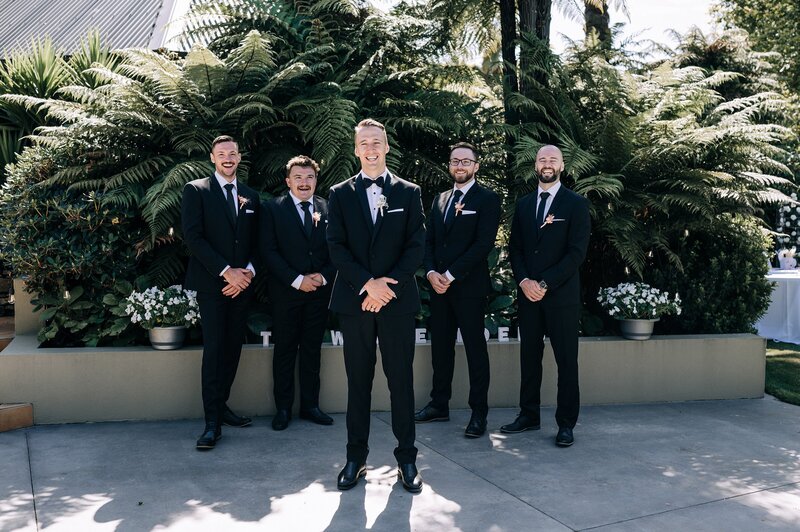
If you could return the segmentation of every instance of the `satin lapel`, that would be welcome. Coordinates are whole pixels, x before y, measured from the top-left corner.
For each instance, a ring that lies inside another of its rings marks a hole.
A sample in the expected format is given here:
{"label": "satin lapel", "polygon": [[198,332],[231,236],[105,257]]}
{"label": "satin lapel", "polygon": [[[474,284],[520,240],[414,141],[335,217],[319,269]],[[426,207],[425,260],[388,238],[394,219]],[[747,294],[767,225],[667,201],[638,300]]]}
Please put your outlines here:
{"label": "satin lapel", "polygon": [[372,234],[373,231],[373,224],[367,199],[366,192],[363,182],[363,178],[360,173],[353,181],[353,185],[355,193],[361,206],[362,213],[367,227]]}
{"label": "satin lapel", "polygon": [[315,225],[312,219],[312,237],[317,234],[320,234],[320,232],[324,232],[327,215],[322,205],[322,200],[314,195],[313,199],[314,211],[320,215],[319,221]]}
{"label": "satin lapel", "polygon": [[[294,225],[297,227],[304,238],[308,239],[298,210],[297,209],[291,196],[287,193],[283,198],[284,210],[289,219],[294,220]],[[279,232],[281,228],[277,228]]]}
{"label": "satin lapel", "polygon": [[[215,176],[210,176],[210,188],[212,192],[212,196],[216,197],[218,201],[220,210],[223,211],[234,232],[236,231],[236,220],[234,220],[232,215],[229,210],[225,191],[220,186]],[[235,201],[238,201],[238,198],[234,198]]]}
{"label": "satin lapel", "polygon": [[386,207],[379,209],[372,235],[372,242],[374,242],[382,226],[384,218],[391,205],[390,201],[392,189],[391,184],[391,174],[387,172],[381,194],[386,198]]}
{"label": "satin lapel", "polygon": [[442,227],[445,233],[447,229],[444,223],[444,216],[449,200],[452,195],[452,190],[449,192],[444,192],[439,195],[437,204],[439,212],[435,215],[436,219],[431,223],[437,224]]}

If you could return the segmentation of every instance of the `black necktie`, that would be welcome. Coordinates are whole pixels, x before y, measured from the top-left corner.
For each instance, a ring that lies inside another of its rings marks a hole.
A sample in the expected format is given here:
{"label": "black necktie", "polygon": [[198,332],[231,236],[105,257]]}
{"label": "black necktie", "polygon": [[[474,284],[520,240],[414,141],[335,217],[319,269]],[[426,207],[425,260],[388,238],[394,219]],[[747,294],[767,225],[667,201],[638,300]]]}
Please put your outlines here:
{"label": "black necktie", "polygon": [[312,230],[312,216],[310,210],[310,202],[306,201],[301,201],[300,204],[304,214],[303,224],[306,235],[310,237]]}
{"label": "black necktie", "polygon": [[377,178],[373,180],[363,175],[364,184],[365,188],[368,188],[375,183],[378,187],[383,188],[385,183],[384,176],[382,175]]}
{"label": "black necktie", "polygon": [[540,201],[537,210],[536,221],[537,219],[537,227],[540,228],[544,225],[544,217],[546,209],[547,200],[551,194],[548,192],[542,192],[540,195]]}
{"label": "black necktie", "polygon": [[454,222],[456,214],[456,205],[460,199],[463,194],[461,190],[456,189],[452,195],[452,199],[445,216],[445,225],[448,227]]}
{"label": "black necktie", "polygon": [[237,214],[237,210],[235,205],[235,201],[233,195],[233,191],[234,185],[231,183],[227,183],[224,187],[226,190],[226,197],[229,210],[234,220],[236,220]]}

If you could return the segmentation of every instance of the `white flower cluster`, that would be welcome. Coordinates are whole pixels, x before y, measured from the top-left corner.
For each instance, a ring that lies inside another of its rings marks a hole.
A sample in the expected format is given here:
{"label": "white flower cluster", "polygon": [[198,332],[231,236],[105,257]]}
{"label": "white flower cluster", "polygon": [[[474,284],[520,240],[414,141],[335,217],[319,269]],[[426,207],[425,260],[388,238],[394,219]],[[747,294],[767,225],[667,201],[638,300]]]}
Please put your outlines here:
{"label": "white flower cluster", "polygon": [[[800,246],[800,204],[783,205],[779,210],[776,230],[779,247]],[[796,201],[797,197],[797,193],[791,193],[791,198]]]}
{"label": "white flower cluster", "polygon": [[198,323],[200,316],[195,291],[183,289],[181,285],[174,285],[162,290],[156,287],[149,288],[142,292],[133,291],[127,299],[126,313],[130,316],[131,322],[140,325],[147,330],[154,327],[191,326]]}
{"label": "white flower cluster", "polygon": [[671,300],[669,294],[644,283],[636,282],[634,283],[622,283],[614,287],[602,288],[599,292],[597,299],[612,317],[620,319],[655,319],[667,314],[674,314],[679,315],[681,311],[680,305],[681,301],[678,294]]}

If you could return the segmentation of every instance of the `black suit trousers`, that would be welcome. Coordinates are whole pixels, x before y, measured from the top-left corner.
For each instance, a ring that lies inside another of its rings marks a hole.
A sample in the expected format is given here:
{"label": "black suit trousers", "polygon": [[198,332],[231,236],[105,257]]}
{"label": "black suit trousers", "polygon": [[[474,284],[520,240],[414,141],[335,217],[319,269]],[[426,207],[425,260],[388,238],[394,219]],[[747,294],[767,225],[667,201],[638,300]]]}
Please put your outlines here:
{"label": "black suit trousers", "polygon": [[486,341],[484,334],[484,321],[486,298],[472,298],[468,299],[448,297],[447,293],[441,295],[432,293],[430,305],[431,345],[433,373],[433,384],[431,394],[431,405],[441,409],[448,409],[448,404],[452,394],[452,383],[454,368],[457,332],[460,328],[468,365],[470,388],[468,403],[475,414],[485,417],[488,412],[488,393],[490,378],[490,368]]}
{"label": "black suit trousers", "polygon": [[347,460],[364,463],[369,452],[368,441],[370,426],[371,393],[376,361],[376,337],[380,343],[383,371],[386,376],[390,393],[392,429],[398,443],[393,453],[398,463],[416,463],[417,449],[414,445],[415,439],[413,378],[413,363],[415,344],[415,322],[413,314],[386,315],[363,312],[356,315],[339,314],[340,324],[343,335],[345,368],[348,380],[348,403],[346,420],[348,433]]}
{"label": "black suit trousers", "polygon": [[303,301],[289,300],[273,305],[273,338],[274,342],[273,361],[273,393],[277,409],[285,409],[291,411],[295,395],[295,362],[299,357],[300,410],[307,410],[319,406],[321,345],[327,320],[328,310],[326,297],[307,298]]}
{"label": "black suit trousers", "polygon": [[248,307],[254,293],[252,286],[234,298],[226,297],[221,294],[198,292],[198,303],[202,321],[203,343],[203,355],[201,373],[202,393],[205,417],[206,421],[220,422],[224,407],[230,395],[231,388],[235,378],[246,333],[246,320]]}
{"label": "black suit trousers", "polygon": [[[578,418],[580,404],[578,370],[578,335],[580,315],[580,305],[544,309],[542,304],[525,301],[519,301],[519,327],[521,338],[520,356],[521,372],[520,406],[522,413],[535,420],[540,420],[540,392],[542,377],[542,363],[545,333],[550,340],[558,370],[557,407],[555,417],[559,427],[574,428]],[[519,298],[525,297],[519,293]]]}

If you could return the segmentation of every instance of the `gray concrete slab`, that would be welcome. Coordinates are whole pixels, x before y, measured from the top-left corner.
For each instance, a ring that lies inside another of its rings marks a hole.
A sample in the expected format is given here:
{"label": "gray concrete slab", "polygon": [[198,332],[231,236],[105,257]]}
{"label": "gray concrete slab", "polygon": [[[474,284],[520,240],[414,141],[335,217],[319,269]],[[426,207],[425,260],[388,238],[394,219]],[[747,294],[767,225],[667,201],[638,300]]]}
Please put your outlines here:
{"label": "gray concrete slab", "polygon": [[25,430],[16,430],[5,433],[0,433],[0,531],[10,530],[27,531],[36,531],[36,521],[33,496],[31,488],[31,481],[26,434]]}
{"label": "gray concrete slab", "polygon": [[337,491],[334,478],[343,464],[346,435],[343,415],[335,415],[336,424],[326,428],[295,419],[287,431],[273,432],[268,418],[256,418],[254,426],[242,429],[226,428],[216,450],[200,454],[193,448],[200,421],[138,422],[42,426],[0,435],[0,531],[13,530],[206,530],[337,531],[366,529],[399,531],[614,530],[786,530],[800,527],[800,408],[770,399],[585,407],[576,431],[576,444],[567,450],[555,447],[553,409],[543,409],[543,430],[515,435],[502,435],[496,428],[514,419],[513,409],[494,409],[489,414],[490,435],[472,441],[462,437],[469,411],[451,411],[451,422],[418,425],[419,466],[426,484],[422,494],[411,496],[397,484],[392,451],[394,444],[388,413],[374,413],[367,480],[348,492]]}

